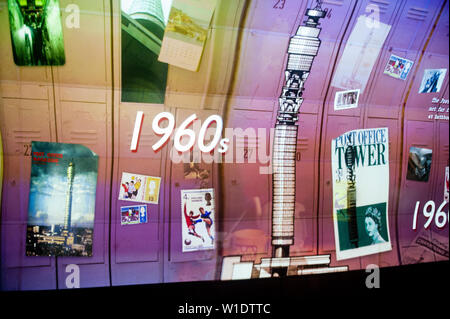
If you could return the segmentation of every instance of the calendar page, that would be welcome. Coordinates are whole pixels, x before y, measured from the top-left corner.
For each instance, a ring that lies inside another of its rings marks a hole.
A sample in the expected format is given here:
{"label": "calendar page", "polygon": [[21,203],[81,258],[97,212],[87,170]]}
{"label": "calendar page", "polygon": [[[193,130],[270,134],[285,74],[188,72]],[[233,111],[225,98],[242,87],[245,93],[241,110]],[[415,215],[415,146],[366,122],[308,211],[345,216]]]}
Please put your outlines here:
{"label": "calendar page", "polygon": [[158,60],[172,65],[192,71],[197,71],[201,58],[207,36],[210,23],[215,6],[215,0],[174,0],[169,16],[169,20],[166,27],[161,49]]}

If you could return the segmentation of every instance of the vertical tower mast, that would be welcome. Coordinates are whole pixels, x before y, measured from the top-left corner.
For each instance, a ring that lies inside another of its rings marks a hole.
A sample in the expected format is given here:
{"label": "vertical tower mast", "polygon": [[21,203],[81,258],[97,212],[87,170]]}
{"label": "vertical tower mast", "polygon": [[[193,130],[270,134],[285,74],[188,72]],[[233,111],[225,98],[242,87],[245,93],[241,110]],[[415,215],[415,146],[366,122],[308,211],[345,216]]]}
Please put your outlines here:
{"label": "vertical tower mast", "polygon": [[294,240],[295,187],[296,176],[295,163],[297,147],[298,122],[298,113],[303,100],[302,96],[305,82],[309,74],[314,59],[318,52],[321,41],[318,37],[321,29],[317,27],[319,19],[325,17],[326,13],[321,7],[321,1],[317,1],[317,6],[313,9],[307,9],[306,14],[307,18],[303,25],[299,26],[297,32],[290,40],[288,48],[288,56],[285,74],[285,80],[279,100],[279,106],[275,128],[273,155],[273,178],[272,237],[273,257],[277,258],[289,256],[289,246],[293,244]]}
{"label": "vertical tower mast", "polygon": [[72,201],[73,182],[74,176],[74,166],[73,162],[70,162],[67,169],[67,181],[66,202],[66,206],[64,222],[64,230],[70,231],[71,227],[71,223]]}
{"label": "vertical tower mast", "polygon": [[223,258],[221,280],[237,279],[261,278],[347,271],[348,266],[329,267],[331,260],[330,255],[290,256],[289,249],[294,242],[294,228],[296,169],[295,163],[297,147],[298,122],[298,112],[303,101],[302,93],[314,59],[318,52],[320,44],[318,21],[326,15],[326,11],[321,9],[321,1],[317,1],[317,6],[313,9],[307,9],[306,14],[307,18],[303,25],[299,26],[296,34],[289,41],[287,65],[284,72],[285,80],[279,100],[279,107],[276,120],[272,164],[273,169],[272,240],[272,257],[262,258],[259,265],[252,262],[241,262],[242,256],[228,256]]}

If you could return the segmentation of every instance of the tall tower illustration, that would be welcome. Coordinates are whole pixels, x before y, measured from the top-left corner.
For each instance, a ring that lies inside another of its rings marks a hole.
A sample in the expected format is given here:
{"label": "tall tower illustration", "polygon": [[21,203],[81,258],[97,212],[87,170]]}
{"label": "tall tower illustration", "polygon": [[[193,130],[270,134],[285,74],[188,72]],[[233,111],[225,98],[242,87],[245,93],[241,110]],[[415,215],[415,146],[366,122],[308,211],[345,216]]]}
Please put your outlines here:
{"label": "tall tower illustration", "polygon": [[279,100],[279,106],[276,119],[273,152],[272,197],[272,258],[262,258],[260,265],[249,262],[241,262],[240,256],[234,256],[224,257],[222,267],[222,280],[273,277],[342,271],[346,271],[349,267],[329,267],[330,255],[321,255],[290,257],[289,252],[290,247],[294,242],[294,225],[296,182],[296,160],[299,110],[303,100],[304,84],[309,75],[314,59],[317,54],[321,43],[319,36],[321,30],[318,26],[320,19],[325,17],[326,11],[321,8],[321,1],[318,0],[315,8],[306,10],[306,20],[303,25],[299,26],[295,35],[291,37],[287,51],[288,55],[286,68],[284,72],[285,79]]}
{"label": "tall tower illustration", "polygon": [[71,229],[72,199],[73,191],[74,169],[74,163],[70,162],[67,169],[67,183],[66,200],[66,204],[64,222],[64,230],[68,231],[72,230]]}

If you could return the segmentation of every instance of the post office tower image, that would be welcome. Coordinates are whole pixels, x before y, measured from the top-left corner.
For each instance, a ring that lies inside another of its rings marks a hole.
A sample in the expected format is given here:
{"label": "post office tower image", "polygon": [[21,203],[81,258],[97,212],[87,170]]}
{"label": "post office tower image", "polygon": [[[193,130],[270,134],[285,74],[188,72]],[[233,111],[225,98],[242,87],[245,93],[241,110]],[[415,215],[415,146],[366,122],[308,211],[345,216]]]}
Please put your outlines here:
{"label": "post office tower image", "polygon": [[168,283],[290,277],[330,273],[337,276],[375,264],[382,268],[448,261],[449,127],[448,0],[399,0],[277,1],[255,0],[119,0],[79,1],[53,0],[0,0],[0,37],[1,229],[0,233],[1,289],[7,291],[50,290],[65,289],[68,265],[78,265],[80,288]]}

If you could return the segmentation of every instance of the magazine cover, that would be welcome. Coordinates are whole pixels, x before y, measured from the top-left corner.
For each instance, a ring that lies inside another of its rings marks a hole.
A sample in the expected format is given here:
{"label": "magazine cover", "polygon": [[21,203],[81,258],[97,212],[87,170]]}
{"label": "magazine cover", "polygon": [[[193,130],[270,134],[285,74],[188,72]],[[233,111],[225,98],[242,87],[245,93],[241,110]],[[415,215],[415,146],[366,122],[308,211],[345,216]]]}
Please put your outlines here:
{"label": "magazine cover", "polygon": [[121,186],[119,196],[119,200],[123,200],[137,202],[142,202],[154,204],[158,204],[159,200],[159,194],[161,178],[124,172],[122,173]]}
{"label": "magazine cover", "polygon": [[92,248],[96,195],[98,156],[93,152],[84,146],[76,144],[71,144],[44,142],[32,142],[32,159],[27,231],[26,252],[27,256],[92,256]]}
{"label": "magazine cover", "polygon": [[182,201],[181,199],[182,207],[181,206],[182,221],[182,251],[185,252],[203,250],[214,249],[215,247],[214,239],[215,233],[215,214],[214,193],[214,189],[197,189],[193,190],[181,190]]}
{"label": "magazine cover", "polygon": [[337,260],[352,258],[391,250],[387,209],[389,193],[389,141],[387,128],[375,128],[350,131],[338,137],[332,141],[332,166],[333,188],[333,214]]}

